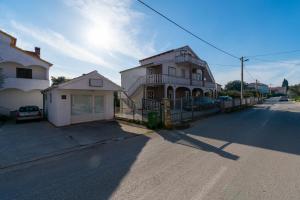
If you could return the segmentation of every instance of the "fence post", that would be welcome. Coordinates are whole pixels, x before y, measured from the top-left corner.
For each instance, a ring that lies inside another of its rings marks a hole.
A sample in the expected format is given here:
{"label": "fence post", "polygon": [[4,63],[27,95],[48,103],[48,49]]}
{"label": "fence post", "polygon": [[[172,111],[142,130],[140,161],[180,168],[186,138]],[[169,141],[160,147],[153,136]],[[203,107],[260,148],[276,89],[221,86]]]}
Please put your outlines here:
{"label": "fence post", "polygon": [[181,100],[180,111],[180,120],[183,121],[183,113],[182,115],[183,107],[183,99],[181,96]]}
{"label": "fence post", "polygon": [[167,128],[172,128],[171,110],[170,107],[170,100],[168,98],[164,98],[163,101],[163,123],[166,129]]}

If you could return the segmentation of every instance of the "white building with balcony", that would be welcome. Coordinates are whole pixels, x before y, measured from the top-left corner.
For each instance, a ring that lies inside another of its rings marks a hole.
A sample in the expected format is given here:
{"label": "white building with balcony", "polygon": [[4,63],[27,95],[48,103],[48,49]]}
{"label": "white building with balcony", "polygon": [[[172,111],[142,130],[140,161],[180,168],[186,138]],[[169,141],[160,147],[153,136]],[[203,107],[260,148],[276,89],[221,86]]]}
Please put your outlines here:
{"label": "white building with balcony", "polygon": [[40,91],[49,87],[49,69],[52,65],[52,64],[40,58],[40,48],[35,47],[35,51],[27,51],[20,48],[16,46],[16,38],[0,30],[0,114],[4,114],[8,115],[12,111],[16,111],[20,106],[29,105],[36,105],[42,108],[43,104],[43,97]]}
{"label": "white building with balcony", "polygon": [[193,96],[209,96],[213,98],[217,95],[217,85],[207,63],[199,58],[189,46],[186,46],[168,51],[140,60],[140,66],[121,71],[121,82],[122,88],[125,92],[125,94],[137,104],[140,104],[142,99],[151,99],[160,100],[163,98],[168,98],[174,101],[177,98]]}

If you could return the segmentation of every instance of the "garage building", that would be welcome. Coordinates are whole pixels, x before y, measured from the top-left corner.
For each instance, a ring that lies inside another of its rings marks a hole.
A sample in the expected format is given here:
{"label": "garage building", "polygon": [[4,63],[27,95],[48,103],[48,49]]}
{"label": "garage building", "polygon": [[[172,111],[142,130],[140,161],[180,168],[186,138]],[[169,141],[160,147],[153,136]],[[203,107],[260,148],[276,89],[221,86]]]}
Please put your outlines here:
{"label": "garage building", "polygon": [[119,86],[95,71],[89,73],[73,79],[67,82],[47,88],[43,91],[44,107],[44,112],[50,122],[56,126],[64,126],[77,123],[100,120],[109,120],[114,118],[114,92],[122,90]]}

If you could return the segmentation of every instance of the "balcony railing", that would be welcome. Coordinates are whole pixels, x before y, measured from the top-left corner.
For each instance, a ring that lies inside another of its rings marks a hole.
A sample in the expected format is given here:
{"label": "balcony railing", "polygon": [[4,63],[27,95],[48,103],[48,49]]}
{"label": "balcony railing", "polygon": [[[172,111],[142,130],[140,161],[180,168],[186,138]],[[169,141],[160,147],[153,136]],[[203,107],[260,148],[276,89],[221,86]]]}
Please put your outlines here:
{"label": "balcony railing", "polygon": [[205,81],[205,83],[204,87],[212,89],[216,89],[216,84],[214,83]]}
{"label": "balcony railing", "polygon": [[205,61],[203,61],[199,59],[195,58],[190,55],[179,55],[175,57],[175,62],[178,63],[190,63],[204,67],[206,65]]}
{"label": "balcony railing", "polygon": [[203,85],[203,81],[201,80],[192,79],[192,84],[190,79],[172,76],[167,75],[163,74],[151,74],[153,75],[148,75],[139,77],[132,85],[127,91],[127,93],[130,97],[141,85],[147,84],[145,85],[153,85],[170,84],[177,85],[190,86],[207,87],[205,88],[215,89],[216,86],[215,83],[209,82],[205,82],[205,85]]}
{"label": "balcony railing", "polygon": [[161,74],[153,74],[151,75],[146,75],[146,84],[173,84],[186,85],[190,85],[190,79],[183,78],[179,77],[172,76]]}
{"label": "balcony railing", "polygon": [[45,88],[49,87],[49,80],[30,79],[18,78],[5,78],[1,88],[0,89],[6,89],[10,88],[19,89],[24,91],[28,91],[36,89],[40,90],[47,89]]}

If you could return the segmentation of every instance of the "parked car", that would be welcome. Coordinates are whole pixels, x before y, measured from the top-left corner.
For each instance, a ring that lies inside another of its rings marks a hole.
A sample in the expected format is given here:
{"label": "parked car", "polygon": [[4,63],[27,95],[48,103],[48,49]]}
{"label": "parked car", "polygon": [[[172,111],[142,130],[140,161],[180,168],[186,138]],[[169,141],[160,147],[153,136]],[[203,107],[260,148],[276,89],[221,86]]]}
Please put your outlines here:
{"label": "parked car", "polygon": [[232,101],[232,97],[228,96],[219,96],[216,101],[217,102],[219,103],[227,101]]}
{"label": "parked car", "polygon": [[280,101],[288,101],[288,97],[286,96],[281,96],[279,100]]}
{"label": "parked car", "polygon": [[208,97],[197,97],[199,98],[194,98],[193,102],[190,101],[187,105],[184,106],[184,109],[188,111],[191,111],[192,109],[192,104],[193,106],[193,110],[198,110],[209,109],[215,107],[216,104],[215,101]]}
{"label": "parked car", "polygon": [[16,118],[16,122],[27,120],[38,120],[42,119],[42,113],[38,106],[21,106],[17,112]]}

